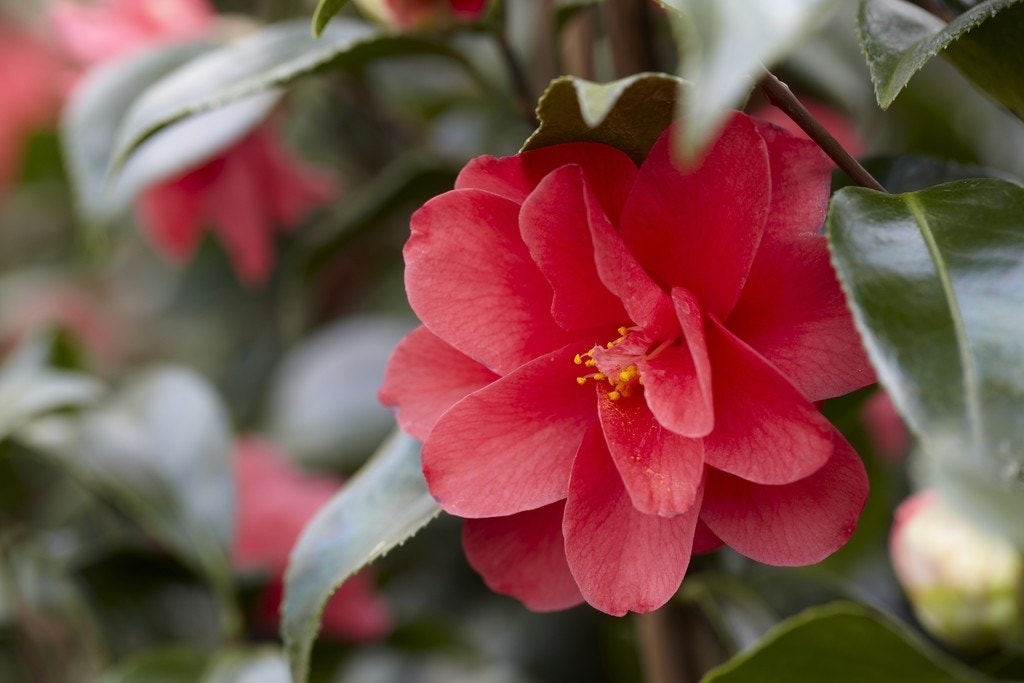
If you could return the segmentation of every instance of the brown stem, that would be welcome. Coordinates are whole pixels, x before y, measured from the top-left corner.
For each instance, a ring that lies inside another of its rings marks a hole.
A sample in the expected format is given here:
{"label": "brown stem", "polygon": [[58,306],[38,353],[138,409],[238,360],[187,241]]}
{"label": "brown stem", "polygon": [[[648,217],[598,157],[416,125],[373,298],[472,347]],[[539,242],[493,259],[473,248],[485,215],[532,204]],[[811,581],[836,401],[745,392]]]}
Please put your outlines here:
{"label": "brown stem", "polygon": [[842,146],[807,110],[798,100],[789,87],[769,71],[765,70],[760,86],[769,101],[790,117],[857,185],[881,192],[886,192],[885,188],[851,155]]}
{"label": "brown stem", "polygon": [[679,657],[680,648],[673,647],[668,609],[668,605],[649,613],[636,615],[634,623],[639,652],[645,683],[680,683],[685,681],[685,666]]}
{"label": "brown stem", "polygon": [[601,4],[603,23],[611,45],[616,78],[623,78],[638,73],[657,70],[657,60],[650,31],[649,0],[607,0]]}

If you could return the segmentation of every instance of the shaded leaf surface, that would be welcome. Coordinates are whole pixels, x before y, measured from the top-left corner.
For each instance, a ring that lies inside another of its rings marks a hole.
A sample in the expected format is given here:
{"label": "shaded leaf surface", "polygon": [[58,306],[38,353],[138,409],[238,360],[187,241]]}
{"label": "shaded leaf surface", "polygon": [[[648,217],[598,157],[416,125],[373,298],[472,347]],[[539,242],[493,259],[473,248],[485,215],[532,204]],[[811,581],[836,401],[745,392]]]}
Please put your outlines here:
{"label": "shaded leaf surface", "polygon": [[860,683],[871,681],[878,683],[980,683],[986,679],[967,670],[911,635],[906,628],[883,615],[851,603],[838,603],[824,607],[813,608],[782,622],[768,633],[760,644],[711,671],[702,679],[702,683]]}
{"label": "shaded leaf surface", "polygon": [[330,19],[335,15],[346,5],[348,0],[319,0],[313,14],[313,26],[312,30],[315,37],[321,36]]}
{"label": "shaded leaf surface", "polygon": [[965,180],[902,195],[885,195],[858,188],[845,188],[835,195],[828,219],[828,234],[837,268],[879,378],[922,445],[927,471],[933,483],[978,520],[1024,546],[1024,534],[1018,522],[1024,515],[1024,433],[1019,416],[1024,414],[1024,237],[1024,188],[999,179]]}
{"label": "shaded leaf surface", "polygon": [[361,568],[403,542],[436,516],[440,509],[428,492],[421,470],[418,441],[398,432],[389,439],[366,465],[310,522],[295,546],[286,575],[285,598],[282,605],[282,631],[293,677],[296,682],[307,681],[310,652],[320,626],[320,616],[329,597],[342,582]]}

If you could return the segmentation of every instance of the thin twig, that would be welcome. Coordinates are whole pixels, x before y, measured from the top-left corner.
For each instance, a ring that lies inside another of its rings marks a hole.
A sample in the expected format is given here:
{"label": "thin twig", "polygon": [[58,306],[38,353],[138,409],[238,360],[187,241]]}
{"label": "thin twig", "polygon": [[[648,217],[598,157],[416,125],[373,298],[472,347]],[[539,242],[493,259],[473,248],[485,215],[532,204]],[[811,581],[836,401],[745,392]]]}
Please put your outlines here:
{"label": "thin twig", "polygon": [[780,109],[796,123],[857,185],[882,192],[887,191],[807,110],[798,100],[787,85],[766,69],[760,87],[771,103]]}
{"label": "thin twig", "polygon": [[534,106],[535,100],[522,65],[513,50],[503,30],[493,32],[514,88],[517,101],[522,113],[528,122],[535,127],[539,125]]}
{"label": "thin twig", "polygon": [[640,657],[645,683],[682,683],[688,680],[684,665],[680,660],[678,643],[673,646],[668,610],[668,605],[649,613],[635,615],[634,620],[635,632],[638,643],[638,653]]}

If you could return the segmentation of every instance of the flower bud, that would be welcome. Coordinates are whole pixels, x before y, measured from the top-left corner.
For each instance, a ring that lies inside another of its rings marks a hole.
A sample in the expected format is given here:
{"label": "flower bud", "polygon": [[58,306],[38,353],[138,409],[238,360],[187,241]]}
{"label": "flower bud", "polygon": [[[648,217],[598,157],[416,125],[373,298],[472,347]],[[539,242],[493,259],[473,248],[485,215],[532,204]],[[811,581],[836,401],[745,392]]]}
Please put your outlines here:
{"label": "flower bud", "polygon": [[1020,590],[1022,575],[1022,560],[1016,549],[1006,541],[975,526],[952,509],[933,491],[923,491],[908,498],[897,508],[890,538],[890,553],[895,572],[909,599],[920,624],[936,638],[957,649],[971,651],[987,649],[1007,642],[1018,634],[1021,624]]}
{"label": "flower bud", "polygon": [[486,0],[353,0],[362,12],[383,24],[400,31],[411,32],[446,27],[455,21],[462,22],[471,22],[479,19],[485,10]]}

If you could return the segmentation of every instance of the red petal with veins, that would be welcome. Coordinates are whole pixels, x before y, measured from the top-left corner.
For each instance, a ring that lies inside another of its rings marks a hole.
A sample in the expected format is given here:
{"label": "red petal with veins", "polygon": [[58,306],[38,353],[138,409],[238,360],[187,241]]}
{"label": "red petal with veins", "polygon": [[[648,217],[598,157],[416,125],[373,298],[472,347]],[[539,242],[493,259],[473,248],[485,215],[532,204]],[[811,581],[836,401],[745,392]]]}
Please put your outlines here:
{"label": "red petal with veins", "polygon": [[397,408],[397,422],[404,431],[422,441],[426,438],[439,417],[454,404],[469,394],[496,381],[499,377],[483,366],[452,347],[421,325],[407,335],[398,345],[389,360],[379,398],[382,404]]}
{"label": "red petal with veins", "polygon": [[611,146],[595,143],[573,143],[546,147],[503,158],[482,156],[470,161],[460,173],[455,184],[455,189],[479,189],[499,195],[521,205],[542,179],[552,171],[564,165],[576,165],[581,167],[588,186],[593,190],[603,209],[613,222],[617,222],[637,172],[636,166],[626,154]]}
{"label": "red petal with veins", "polygon": [[541,507],[565,498],[573,458],[586,429],[597,422],[593,389],[579,386],[576,380],[579,369],[572,360],[581,344],[573,344],[541,357],[458,402],[440,418],[423,447],[423,467],[430,492],[447,512],[464,517],[499,517]]}
{"label": "red petal with veins", "polygon": [[766,240],[761,247],[742,295],[726,326],[769,361],[813,402],[846,393],[875,382],[875,376],[864,351],[830,261],[825,238],[817,235],[805,235],[782,240]]}
{"label": "red petal with veins", "polygon": [[600,392],[598,402],[600,419],[607,446],[633,506],[640,513],[670,517],[690,511],[698,496],[704,467],[703,446],[700,439],[687,438],[669,431],[657,422],[640,396],[624,397],[616,401],[609,400],[604,392]]}
{"label": "red petal with veins", "polygon": [[527,362],[560,347],[568,340],[551,315],[552,290],[532,260],[519,232],[518,216],[519,206],[508,200],[480,190],[465,190],[446,193],[430,201],[413,215],[411,222],[412,234],[404,249],[406,265],[405,282],[410,304],[421,320],[431,331],[462,352],[503,376]]}
{"label": "red petal with veins", "polygon": [[643,514],[634,507],[624,487],[599,430],[595,428],[588,432],[574,461],[563,527],[568,564],[585,600],[597,609],[619,617],[628,611],[649,612],[665,604],[679,588],[690,559],[699,502],[688,513],[669,518]]}
{"label": "red petal with veins", "polygon": [[638,364],[644,383],[647,405],[662,426],[680,435],[690,437],[704,437],[714,428],[714,416],[711,367],[707,349],[702,314],[695,300],[686,290],[677,287],[671,294],[683,336],[683,344],[670,346],[651,358]]}
{"label": "red petal with veins", "polygon": [[815,143],[795,136],[778,127],[760,120],[754,119],[758,129],[766,144],[769,156],[771,175],[771,206],[765,228],[765,239],[818,233],[824,223],[831,187],[831,162]]}
{"label": "red petal with veins", "polygon": [[513,596],[535,611],[551,611],[565,609],[584,601],[567,565],[562,534],[564,502],[559,502],[547,506],[509,516],[466,520],[463,529],[463,545],[468,562],[484,579],[487,585],[496,592]]}
{"label": "red petal with veins", "polygon": [[665,291],[682,286],[694,294],[706,313],[722,318],[728,315],[739,295],[754,258],[767,217],[771,195],[769,163],[765,144],[751,118],[737,113],[727,124],[720,137],[694,169],[682,171],[673,163],[674,138],[680,132],[678,123],[661,135],[642,166],[623,212],[620,231],[626,243],[649,274]]}
{"label": "red petal with veins", "polygon": [[786,484],[806,477],[824,465],[832,453],[832,427],[810,402],[766,361],[714,320],[707,327],[708,344],[714,372],[715,429],[704,439],[706,461],[710,465],[750,481],[765,484]]}
{"label": "red petal with veins", "polygon": [[841,547],[853,533],[868,492],[868,480],[862,463],[852,448],[837,432],[833,432],[834,452],[826,464],[811,476],[793,483],[779,486],[758,485],[709,468],[701,518],[716,535],[738,552],[757,561],[778,566],[799,566],[817,563]]}
{"label": "red petal with veins", "polygon": [[[585,187],[582,168],[577,165],[565,165],[547,175],[523,203],[519,219],[521,233],[533,259],[552,287],[554,293],[551,312],[555,320],[566,330],[582,330],[602,326],[618,327],[628,320],[620,300],[607,289],[599,277],[593,259],[586,256],[593,251],[590,224],[590,211],[584,195],[590,191]],[[608,221],[602,214],[597,220]]]}

